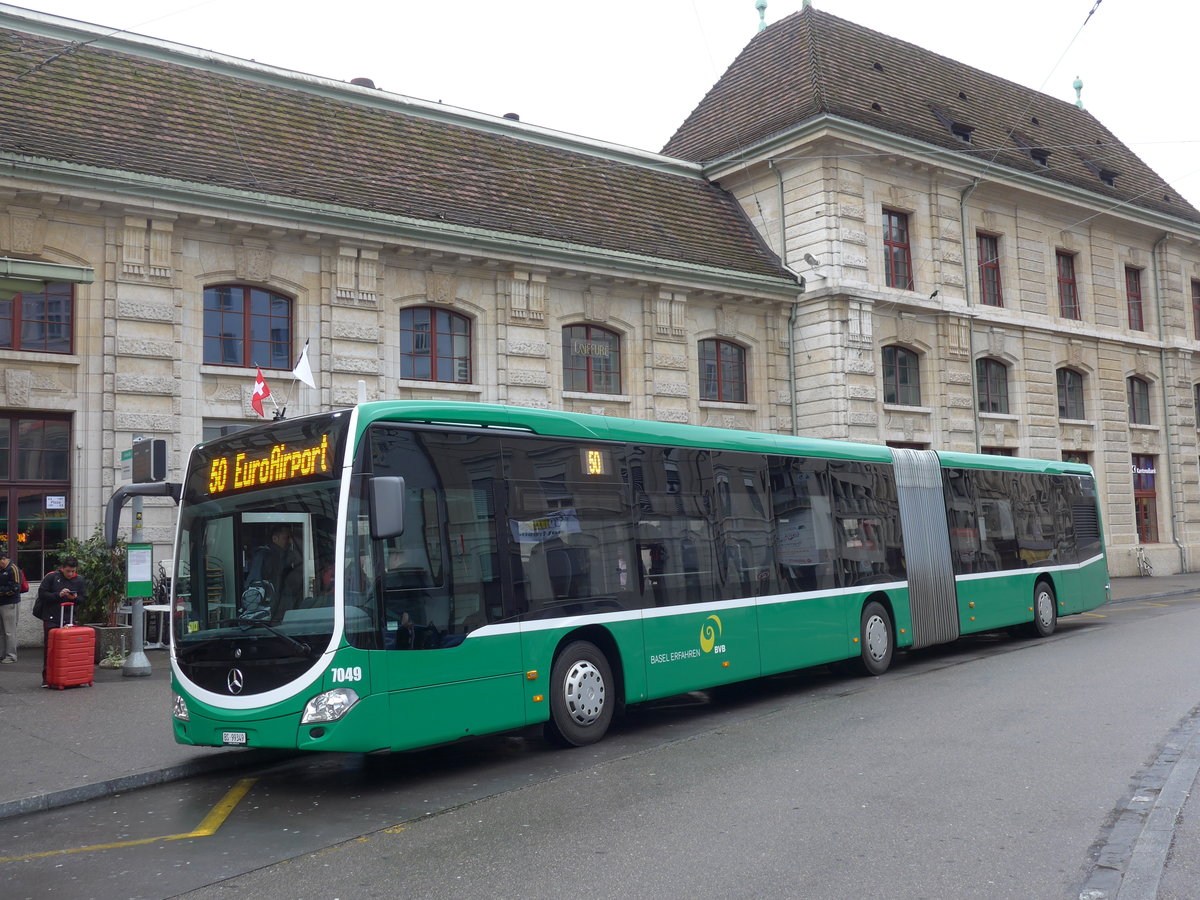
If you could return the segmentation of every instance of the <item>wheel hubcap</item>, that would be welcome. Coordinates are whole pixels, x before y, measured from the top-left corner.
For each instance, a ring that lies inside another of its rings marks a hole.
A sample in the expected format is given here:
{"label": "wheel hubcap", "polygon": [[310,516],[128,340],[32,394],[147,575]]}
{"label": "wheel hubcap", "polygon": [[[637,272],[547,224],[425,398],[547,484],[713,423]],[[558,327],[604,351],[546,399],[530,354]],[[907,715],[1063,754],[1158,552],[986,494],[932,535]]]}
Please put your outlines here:
{"label": "wheel hubcap", "polygon": [[886,657],[888,646],[888,631],[886,622],[879,615],[873,615],[868,620],[865,627],[865,642],[869,654],[874,660],[880,661]]}
{"label": "wheel hubcap", "polygon": [[1037,607],[1039,620],[1043,627],[1049,627],[1053,620],[1053,600],[1047,591],[1042,591],[1038,593]]}
{"label": "wheel hubcap", "polygon": [[605,702],[605,686],[600,671],[590,662],[582,660],[572,665],[565,678],[565,698],[568,713],[574,722],[584,726],[592,724],[599,718]]}

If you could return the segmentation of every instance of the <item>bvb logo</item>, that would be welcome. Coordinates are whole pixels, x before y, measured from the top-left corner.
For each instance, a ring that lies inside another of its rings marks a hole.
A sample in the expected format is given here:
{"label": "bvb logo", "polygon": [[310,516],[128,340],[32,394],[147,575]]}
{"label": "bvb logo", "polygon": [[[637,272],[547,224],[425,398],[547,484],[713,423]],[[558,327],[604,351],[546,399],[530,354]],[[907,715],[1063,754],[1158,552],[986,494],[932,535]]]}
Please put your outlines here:
{"label": "bvb logo", "polygon": [[718,616],[714,614],[709,616],[702,625],[700,632],[700,644],[701,650],[705,653],[711,653],[716,643],[717,639],[722,633],[722,625]]}

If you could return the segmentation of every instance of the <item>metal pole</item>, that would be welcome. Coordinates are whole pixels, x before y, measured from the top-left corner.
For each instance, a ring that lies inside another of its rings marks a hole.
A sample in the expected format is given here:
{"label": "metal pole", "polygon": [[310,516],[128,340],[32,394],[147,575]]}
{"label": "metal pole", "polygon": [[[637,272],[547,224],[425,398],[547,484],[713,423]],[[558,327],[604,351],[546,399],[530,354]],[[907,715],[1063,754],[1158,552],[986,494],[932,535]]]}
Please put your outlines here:
{"label": "metal pole", "polygon": [[[145,652],[143,597],[129,598],[131,604],[132,648],[122,667],[122,675],[131,677],[149,676],[152,670],[149,659]],[[143,539],[143,497],[134,495],[132,502],[133,520],[133,543],[141,543]]]}

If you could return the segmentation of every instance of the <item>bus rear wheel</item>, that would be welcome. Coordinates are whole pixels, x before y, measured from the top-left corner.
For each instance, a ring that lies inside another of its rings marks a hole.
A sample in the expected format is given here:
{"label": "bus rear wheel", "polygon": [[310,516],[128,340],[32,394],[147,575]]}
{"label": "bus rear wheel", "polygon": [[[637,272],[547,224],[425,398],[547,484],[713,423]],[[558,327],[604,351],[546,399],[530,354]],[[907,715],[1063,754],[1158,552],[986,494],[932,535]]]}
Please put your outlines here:
{"label": "bus rear wheel", "polygon": [[1056,629],[1057,621],[1057,607],[1056,596],[1053,588],[1048,581],[1039,581],[1035,587],[1034,594],[1034,619],[1029,628],[1030,634],[1035,637],[1047,637],[1053,634]]}
{"label": "bus rear wheel", "polygon": [[870,601],[863,607],[860,623],[860,665],[864,674],[876,676],[887,671],[892,661],[894,650],[894,641],[890,616],[882,604],[876,601]]}
{"label": "bus rear wheel", "polygon": [[614,683],[610,664],[601,650],[588,641],[575,641],[565,647],[556,658],[552,668],[550,682],[550,720],[546,723],[545,735],[551,742],[566,746],[584,746],[600,740],[605,734],[611,722],[615,700],[612,691]]}

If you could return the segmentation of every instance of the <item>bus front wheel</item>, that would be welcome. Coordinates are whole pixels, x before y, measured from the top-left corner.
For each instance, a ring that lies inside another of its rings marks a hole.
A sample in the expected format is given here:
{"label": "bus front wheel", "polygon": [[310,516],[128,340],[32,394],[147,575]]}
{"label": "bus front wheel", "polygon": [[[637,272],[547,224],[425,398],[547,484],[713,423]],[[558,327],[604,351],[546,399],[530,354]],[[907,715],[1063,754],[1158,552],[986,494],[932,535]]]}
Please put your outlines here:
{"label": "bus front wheel", "polygon": [[552,742],[567,746],[583,746],[601,740],[611,723],[615,698],[612,694],[614,683],[610,664],[604,654],[595,645],[585,641],[575,641],[564,648],[553,664],[550,682],[550,720],[546,723],[545,736]]}
{"label": "bus front wheel", "polygon": [[1035,587],[1034,596],[1034,619],[1030,627],[1030,633],[1035,637],[1047,637],[1053,634],[1056,629],[1057,621],[1057,605],[1056,596],[1053,588],[1048,581],[1039,581]]}
{"label": "bus front wheel", "polygon": [[892,661],[894,648],[891,620],[886,609],[878,601],[871,601],[864,606],[860,622],[860,665],[865,675],[880,675],[887,671]]}

